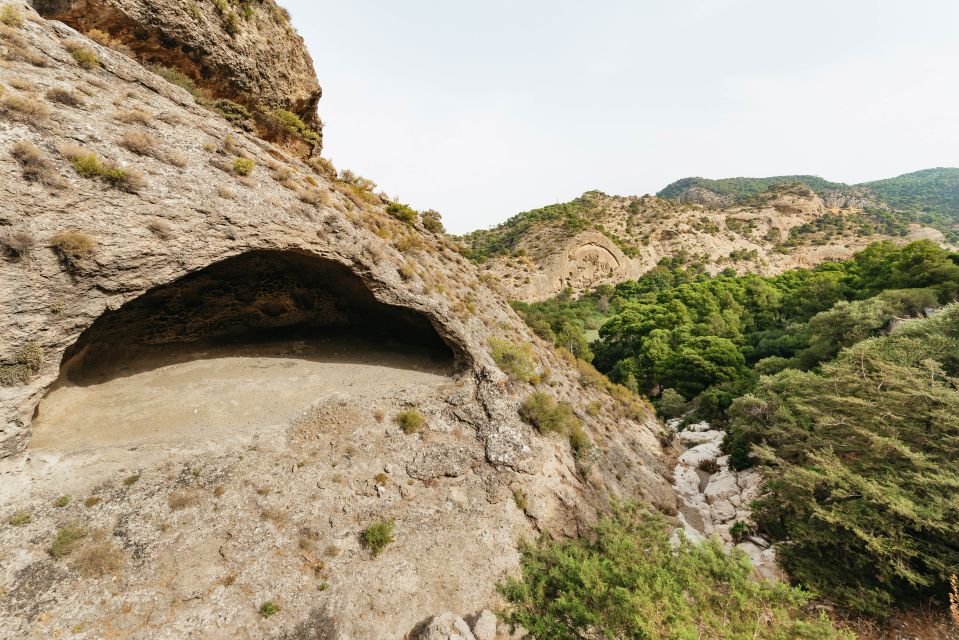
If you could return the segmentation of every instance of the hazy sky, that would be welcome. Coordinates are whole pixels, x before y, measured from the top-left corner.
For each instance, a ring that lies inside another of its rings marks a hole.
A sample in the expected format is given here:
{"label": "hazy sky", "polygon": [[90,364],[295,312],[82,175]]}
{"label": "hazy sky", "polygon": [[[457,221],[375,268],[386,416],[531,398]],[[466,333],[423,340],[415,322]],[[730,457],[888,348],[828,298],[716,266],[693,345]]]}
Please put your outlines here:
{"label": "hazy sky", "polygon": [[592,0],[488,0],[481,2],[438,0],[351,0],[336,2],[282,0],[311,51],[324,93],[318,110],[326,125],[324,156],[377,182],[382,189],[419,209],[436,208],[454,233],[491,226],[520,211],[570,199],[591,188],[622,195],[651,193],[684,176],[724,177],[809,173],[848,183],[879,179],[931,166],[959,166],[959,3],[955,0]]}

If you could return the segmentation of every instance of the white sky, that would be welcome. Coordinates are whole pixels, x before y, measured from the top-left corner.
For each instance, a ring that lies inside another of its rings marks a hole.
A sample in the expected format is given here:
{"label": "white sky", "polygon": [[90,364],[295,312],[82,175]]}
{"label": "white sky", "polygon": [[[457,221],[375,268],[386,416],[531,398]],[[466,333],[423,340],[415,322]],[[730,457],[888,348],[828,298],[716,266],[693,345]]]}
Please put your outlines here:
{"label": "white sky", "polygon": [[443,0],[281,0],[310,49],[324,93],[318,112],[326,124],[324,153],[340,168],[349,168],[377,182],[384,191],[419,209],[434,208],[442,213],[448,229],[458,233],[493,225],[520,211],[570,199],[592,188],[623,195],[654,193],[675,179],[695,175],[715,178],[809,173],[848,183],[884,178],[932,166],[959,166],[959,2],[955,0],[631,0],[490,0],[472,2]]}

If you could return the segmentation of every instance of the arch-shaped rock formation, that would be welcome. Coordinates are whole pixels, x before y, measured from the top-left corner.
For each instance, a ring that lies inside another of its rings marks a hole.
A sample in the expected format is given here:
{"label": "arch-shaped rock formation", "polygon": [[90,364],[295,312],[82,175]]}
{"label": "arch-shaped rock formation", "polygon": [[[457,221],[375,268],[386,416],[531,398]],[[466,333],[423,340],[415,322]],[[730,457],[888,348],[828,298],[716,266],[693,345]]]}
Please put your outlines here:
{"label": "arch-shaped rock formation", "polygon": [[64,353],[62,368],[68,375],[71,369],[108,369],[119,360],[135,359],[151,352],[163,352],[173,345],[242,344],[272,339],[313,338],[331,334],[357,336],[374,344],[390,342],[426,352],[438,361],[452,362],[455,349],[444,342],[425,315],[411,309],[378,301],[360,277],[338,262],[302,251],[253,250],[215,263],[171,282],[154,288],[97,318]]}

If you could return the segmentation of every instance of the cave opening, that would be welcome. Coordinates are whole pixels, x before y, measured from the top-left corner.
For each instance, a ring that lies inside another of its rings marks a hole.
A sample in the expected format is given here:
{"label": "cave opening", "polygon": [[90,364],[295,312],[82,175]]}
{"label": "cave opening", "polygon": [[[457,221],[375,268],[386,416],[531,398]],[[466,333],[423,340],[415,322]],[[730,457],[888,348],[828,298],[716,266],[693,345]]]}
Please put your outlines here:
{"label": "cave opening", "polygon": [[296,251],[258,250],[231,257],[149,291],[96,319],[64,354],[60,376],[38,408],[34,426],[34,445],[73,439],[77,443],[97,437],[104,429],[128,442],[133,431],[149,439],[195,427],[205,431],[283,424],[312,402],[333,395],[349,397],[359,404],[374,404],[378,398],[416,387],[441,385],[455,373],[458,353],[443,340],[427,316],[415,310],[380,302],[357,274],[339,262]]}

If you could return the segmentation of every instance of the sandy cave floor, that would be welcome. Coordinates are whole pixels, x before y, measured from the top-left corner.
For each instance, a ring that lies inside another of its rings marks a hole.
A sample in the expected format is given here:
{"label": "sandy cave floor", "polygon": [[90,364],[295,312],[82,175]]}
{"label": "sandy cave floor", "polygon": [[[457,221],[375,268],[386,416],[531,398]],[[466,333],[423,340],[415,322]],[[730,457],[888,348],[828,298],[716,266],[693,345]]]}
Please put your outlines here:
{"label": "sandy cave floor", "polygon": [[[434,353],[405,345],[371,344],[369,340],[339,337],[327,339],[265,342],[260,344],[165,347],[160,353],[140,356],[108,368],[102,367],[65,376],[41,402],[34,423],[29,452],[39,467],[59,468],[86,486],[121,468],[131,468],[204,448],[242,445],[283,434],[292,422],[318,402],[333,398],[358,407],[372,407],[379,398],[414,395],[450,381],[451,364]],[[17,495],[16,483],[7,483],[6,490],[0,489],[0,500]]]}

